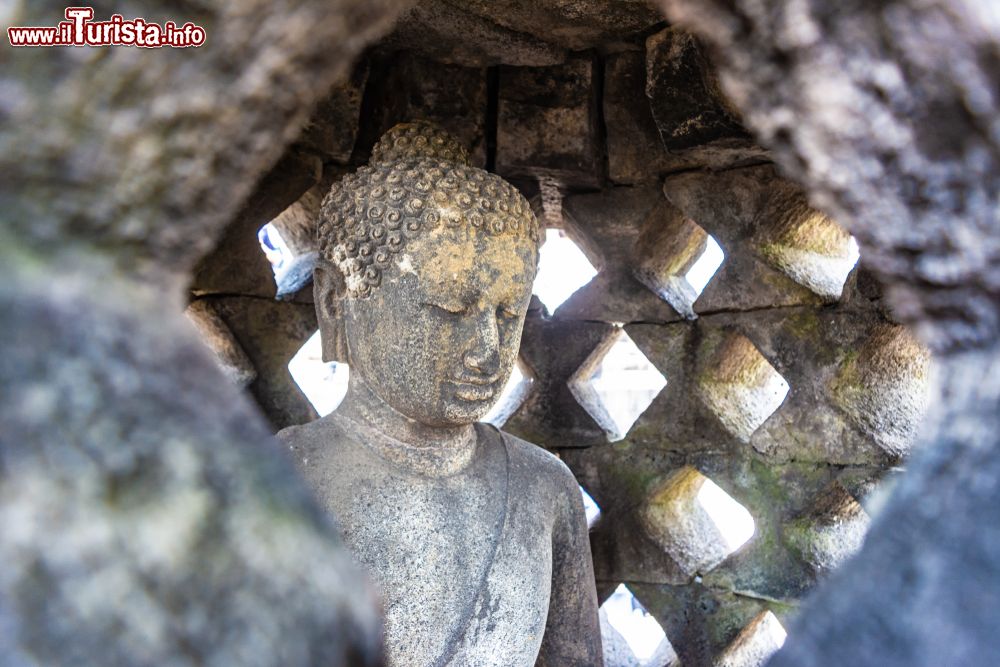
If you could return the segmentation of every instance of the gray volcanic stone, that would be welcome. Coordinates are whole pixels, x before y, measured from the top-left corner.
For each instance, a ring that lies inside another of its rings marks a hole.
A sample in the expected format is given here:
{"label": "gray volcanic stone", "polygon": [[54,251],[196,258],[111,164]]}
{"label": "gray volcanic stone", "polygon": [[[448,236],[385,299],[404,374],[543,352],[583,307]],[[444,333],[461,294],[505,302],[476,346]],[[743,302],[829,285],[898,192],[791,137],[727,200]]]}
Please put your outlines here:
{"label": "gray volcanic stone", "polygon": [[576,57],[562,65],[540,68],[500,67],[496,171],[504,176],[516,177],[525,175],[550,177],[564,185],[591,187],[601,183],[603,166],[597,122],[596,95],[593,83],[593,62],[590,58]]}
{"label": "gray volcanic stone", "polygon": [[606,59],[603,102],[605,123],[607,130],[608,176],[614,184],[627,184],[658,180],[660,172],[664,170],[670,158],[665,150],[650,108],[650,100],[645,94],[646,68],[644,51],[632,50],[608,55]]}
{"label": "gray volcanic stone", "polygon": [[1000,514],[1000,458],[998,451],[1000,388],[1000,235],[995,234],[1000,188],[1000,144],[995,133],[1000,25],[982,2],[896,1],[877,5],[775,0],[767,3],[663,0],[670,20],[685,24],[712,41],[719,54],[722,81],[746,122],[774,152],[775,159],[805,186],[815,204],[845,224],[858,239],[869,266],[886,285],[895,313],[936,353],[934,391],[910,463],[871,528],[862,550],[814,594],[790,630],[788,643],[769,663],[775,667],[859,664],[899,665],[990,664],[1000,652],[1000,640],[991,610],[1000,606]]}
{"label": "gray volcanic stone", "polygon": [[421,120],[437,124],[461,141],[468,148],[473,165],[486,167],[487,70],[483,67],[445,64],[404,51],[372,62],[380,76],[372,82],[368,92],[373,110],[364,120],[364,136],[359,146],[358,157],[367,158],[376,141],[389,129],[399,123]]}
{"label": "gray volcanic stone", "polygon": [[563,62],[567,55],[566,50],[521,30],[512,30],[445,0],[424,0],[402,15],[393,31],[382,43],[384,47],[411,50],[423,56],[446,63],[470,67],[482,67],[500,64],[520,66],[546,66]]}
{"label": "gray volcanic stone", "polygon": [[274,432],[291,425],[306,423],[317,418],[317,413],[295,382],[288,369],[288,363],[304,344],[318,330],[314,307],[307,303],[290,303],[250,297],[205,297],[229,328],[258,371],[258,378],[247,388],[271,424]]}
{"label": "gray volcanic stone", "polygon": [[[334,84],[363,45],[383,32],[403,3],[296,0],[278,10],[270,3],[217,1],[185,3],[180,15],[206,27],[208,42],[198,49],[20,49],[5,55],[0,153],[3,246],[0,250],[0,345],[0,519],[0,662],[11,665],[378,665],[379,618],[372,592],[288,462],[275,449],[261,416],[225,378],[182,315],[187,274],[216,241],[263,173],[275,164],[322,94]],[[54,25],[66,6],[41,0],[4,7],[11,25]],[[161,2],[103,4],[99,18],[119,12],[158,21],[170,18]]]}
{"label": "gray volcanic stone", "polygon": [[369,75],[368,61],[360,60],[347,79],[333,87],[327,96],[320,101],[295,144],[322,157],[324,161],[333,161],[344,164],[349,162],[353,151],[359,128],[362,98]]}
{"label": "gray volcanic stone", "polygon": [[184,313],[197,330],[202,340],[214,354],[220,369],[230,382],[242,388],[257,378],[257,371],[243,349],[235,339],[228,327],[208,301],[196,300],[187,307]]}
{"label": "gray volcanic stone", "polygon": [[646,91],[664,147],[669,150],[683,150],[722,139],[738,140],[751,146],[750,136],[740,123],[738,113],[726,99],[719,86],[716,73],[695,37],[672,26],[649,37],[646,42]]}
{"label": "gray volcanic stone", "polygon": [[0,521],[4,527],[0,543],[0,662],[6,665],[157,664],[192,665],[375,665],[380,652],[379,619],[374,595],[285,458],[268,439],[269,430],[238,388],[227,382],[189,324],[176,316],[180,303],[164,309],[161,291],[148,287],[125,288],[106,279],[98,292],[89,280],[112,275],[103,263],[88,263],[75,274],[36,276],[37,269],[20,269],[0,286],[0,305],[7,316],[0,338],[6,353],[0,360]]}
{"label": "gray volcanic stone", "polygon": [[597,47],[614,47],[662,22],[662,16],[654,4],[645,0],[617,0],[611,3],[600,0],[546,0],[530,3],[513,0],[445,0],[512,30],[528,33],[540,39],[573,51],[579,51]]}

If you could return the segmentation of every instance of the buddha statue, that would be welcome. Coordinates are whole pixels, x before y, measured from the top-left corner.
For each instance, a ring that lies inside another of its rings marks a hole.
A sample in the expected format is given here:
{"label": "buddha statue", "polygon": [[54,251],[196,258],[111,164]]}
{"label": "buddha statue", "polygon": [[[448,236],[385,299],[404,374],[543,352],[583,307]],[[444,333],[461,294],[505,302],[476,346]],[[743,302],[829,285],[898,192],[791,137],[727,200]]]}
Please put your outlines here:
{"label": "buddha statue", "polygon": [[579,486],[563,462],[543,449],[479,422],[497,400],[515,364],[538,258],[538,224],[524,197],[504,179],[470,166],[466,150],[435,125],[415,123],[395,126],[376,145],[370,163],[333,186],[324,201],[318,224],[320,256],[314,275],[314,291],[325,359],[350,363],[349,390],[340,408],[324,418],[279,432],[305,478],[338,525],[351,552],[370,573],[383,599],[388,666],[593,666],[602,664],[600,633],[587,526]]}

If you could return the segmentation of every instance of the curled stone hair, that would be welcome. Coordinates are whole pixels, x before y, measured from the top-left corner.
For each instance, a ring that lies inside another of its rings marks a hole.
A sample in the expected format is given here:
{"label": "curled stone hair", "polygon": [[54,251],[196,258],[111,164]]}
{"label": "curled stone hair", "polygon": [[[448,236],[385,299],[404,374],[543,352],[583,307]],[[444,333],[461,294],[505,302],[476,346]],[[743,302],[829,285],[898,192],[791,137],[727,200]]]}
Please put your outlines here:
{"label": "curled stone hair", "polygon": [[538,223],[527,201],[519,191],[500,177],[470,165],[467,151],[449,134],[432,123],[420,122],[396,125],[383,136],[375,147],[370,163],[336,183],[323,201],[318,224],[319,256],[336,266],[343,275],[349,296],[356,298],[368,296],[381,283],[383,273],[410,239],[441,225],[455,226],[470,225],[492,235],[520,235],[538,243]]}

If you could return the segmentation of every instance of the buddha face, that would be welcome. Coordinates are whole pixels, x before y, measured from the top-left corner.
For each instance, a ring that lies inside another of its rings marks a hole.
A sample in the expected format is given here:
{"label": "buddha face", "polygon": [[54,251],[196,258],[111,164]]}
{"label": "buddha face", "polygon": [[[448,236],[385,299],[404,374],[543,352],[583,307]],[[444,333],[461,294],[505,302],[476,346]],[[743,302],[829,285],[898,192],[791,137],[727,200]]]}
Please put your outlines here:
{"label": "buddha face", "polygon": [[536,268],[537,251],[533,241],[521,235],[492,235],[467,225],[441,226],[409,241],[369,297],[349,299],[343,315],[353,373],[358,373],[384,402],[407,417],[430,426],[452,426],[472,423],[485,415],[499,397],[515,363]]}

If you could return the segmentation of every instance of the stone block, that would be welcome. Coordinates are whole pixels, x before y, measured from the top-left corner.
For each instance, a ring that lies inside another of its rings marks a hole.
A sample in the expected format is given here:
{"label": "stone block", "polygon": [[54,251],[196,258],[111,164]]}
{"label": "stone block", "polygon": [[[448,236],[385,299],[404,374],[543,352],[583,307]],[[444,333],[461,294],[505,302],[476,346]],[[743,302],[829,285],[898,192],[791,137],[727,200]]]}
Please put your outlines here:
{"label": "stone block", "polygon": [[695,37],[677,28],[671,27],[650,36],[646,41],[646,92],[663,145],[667,150],[682,150],[704,145],[720,140],[734,140],[751,147],[752,141],[748,132],[741,124],[738,113],[725,97],[720,88],[715,70]]}
{"label": "stone block", "polygon": [[701,666],[715,665],[726,649],[742,631],[763,611],[771,610],[779,617],[790,612],[791,608],[780,603],[766,602],[697,584],[682,586],[651,585],[644,583],[629,583],[630,588],[660,623],[676,649],[682,665]]}
{"label": "stone block", "polygon": [[438,62],[412,53],[401,52],[373,61],[373,74],[368,93],[372,99],[373,113],[364,119],[362,135],[358,143],[358,152],[362,158],[368,155],[378,138],[396,124],[421,120],[435,123],[450,133],[468,150],[472,165],[482,167],[486,165],[486,121],[488,101],[486,68],[479,66],[463,66]]}
{"label": "stone block", "polygon": [[[858,247],[853,238],[838,224],[809,205],[802,190],[795,184],[779,176],[773,166],[757,166],[717,173],[685,173],[666,177],[663,190],[668,200],[717,239],[729,255],[745,254],[764,266],[754,267],[749,259],[742,260],[741,279],[772,306],[796,303],[827,303],[839,300],[847,280],[859,258]],[[704,299],[716,303],[723,294],[711,292]],[[729,290],[730,285],[721,280],[726,268],[723,264],[723,272],[715,282]],[[751,274],[757,274],[760,280],[748,280]]]}
{"label": "stone block", "polygon": [[324,180],[311,188],[300,198],[269,223],[279,235],[288,251],[281,266],[273,266],[274,280],[276,284],[276,299],[289,299],[312,281],[312,272],[318,258],[317,221],[322,201],[329,189],[329,183]]}
{"label": "stone block", "polygon": [[275,430],[311,421],[317,418],[317,413],[291,377],[286,365],[318,328],[314,307],[310,304],[289,303],[249,297],[217,297],[210,300],[212,305],[226,324],[257,370],[258,378],[247,387]]}
{"label": "stone block", "polygon": [[571,51],[579,51],[600,47],[611,50],[624,44],[631,44],[638,36],[664,20],[659,10],[647,0],[618,0],[609,3],[596,0],[561,0],[557,2],[538,2],[532,3],[513,0],[448,0],[453,4],[460,4],[467,11],[511,30],[527,34]]}
{"label": "stone block", "polygon": [[296,144],[320,156],[325,162],[332,161],[345,165],[350,161],[359,129],[361,104],[369,72],[368,62],[362,59],[354,68],[350,77],[338,84],[317,105],[310,119],[297,140]]}
{"label": "stone block", "polygon": [[614,184],[632,184],[658,180],[660,175],[669,165],[671,158],[664,147],[645,92],[645,54],[641,51],[624,51],[608,55],[605,62],[603,108],[607,137],[608,177]]}
{"label": "stone block", "polygon": [[396,24],[394,31],[384,38],[381,44],[384,49],[405,49],[444,63],[472,67],[483,67],[501,64],[520,66],[544,66],[556,64],[565,60],[567,53],[565,49],[518,29],[510,29],[492,20],[446,0],[424,0],[402,14]]}
{"label": "stone block", "polygon": [[688,319],[695,319],[694,304],[724,259],[724,254],[718,243],[699,226],[665,201],[660,203],[644,224],[634,250],[633,276],[670,305],[681,315]]}
{"label": "stone block", "polygon": [[567,384],[568,380],[612,329],[610,325],[599,323],[565,322],[542,317],[540,310],[529,311],[522,336],[521,357],[537,378],[530,396],[518,411],[505,423],[505,431],[549,448],[584,447],[608,442],[604,433],[574,397]]}
{"label": "stone block", "polygon": [[[698,320],[701,339],[712,339],[721,334],[716,329],[732,331],[746,337],[768,362],[788,383],[790,390],[781,407],[754,432],[749,442],[754,449],[767,456],[769,461],[807,461],[833,464],[883,466],[891,464],[892,456],[865,432],[852,423],[844,411],[837,406],[830,386],[845,361],[855,356],[874,328],[884,321],[870,303],[868,309],[817,309],[810,307],[759,310],[748,313],[722,313]],[[707,421],[718,422],[714,417]]]}
{"label": "stone block", "polygon": [[209,302],[202,300],[196,300],[190,304],[184,313],[199,333],[201,339],[211,351],[220,369],[229,381],[242,388],[256,379],[257,373],[252,363],[227,326]]}
{"label": "stone block", "polygon": [[744,442],[749,442],[752,435],[783,403],[789,390],[789,385],[752,343],[749,339],[737,333],[717,331],[703,341],[699,353],[699,373],[696,388],[701,399],[731,434]]}
{"label": "stone block", "polygon": [[563,220],[567,230],[599,269],[599,273],[590,284],[578,291],[560,307],[557,316],[564,319],[597,320],[609,322],[674,321],[681,318],[668,304],[654,294],[633,276],[634,250],[644,224],[652,216],[659,215],[657,208],[665,203],[657,186],[617,187],[595,193],[569,195],[563,201]]}
{"label": "stone block", "polygon": [[597,102],[593,79],[594,64],[591,59],[578,57],[556,66],[533,68],[500,67],[499,88],[496,169],[503,176],[544,176],[553,178],[565,186],[592,188],[598,186],[603,178],[602,151],[597,124]]}

